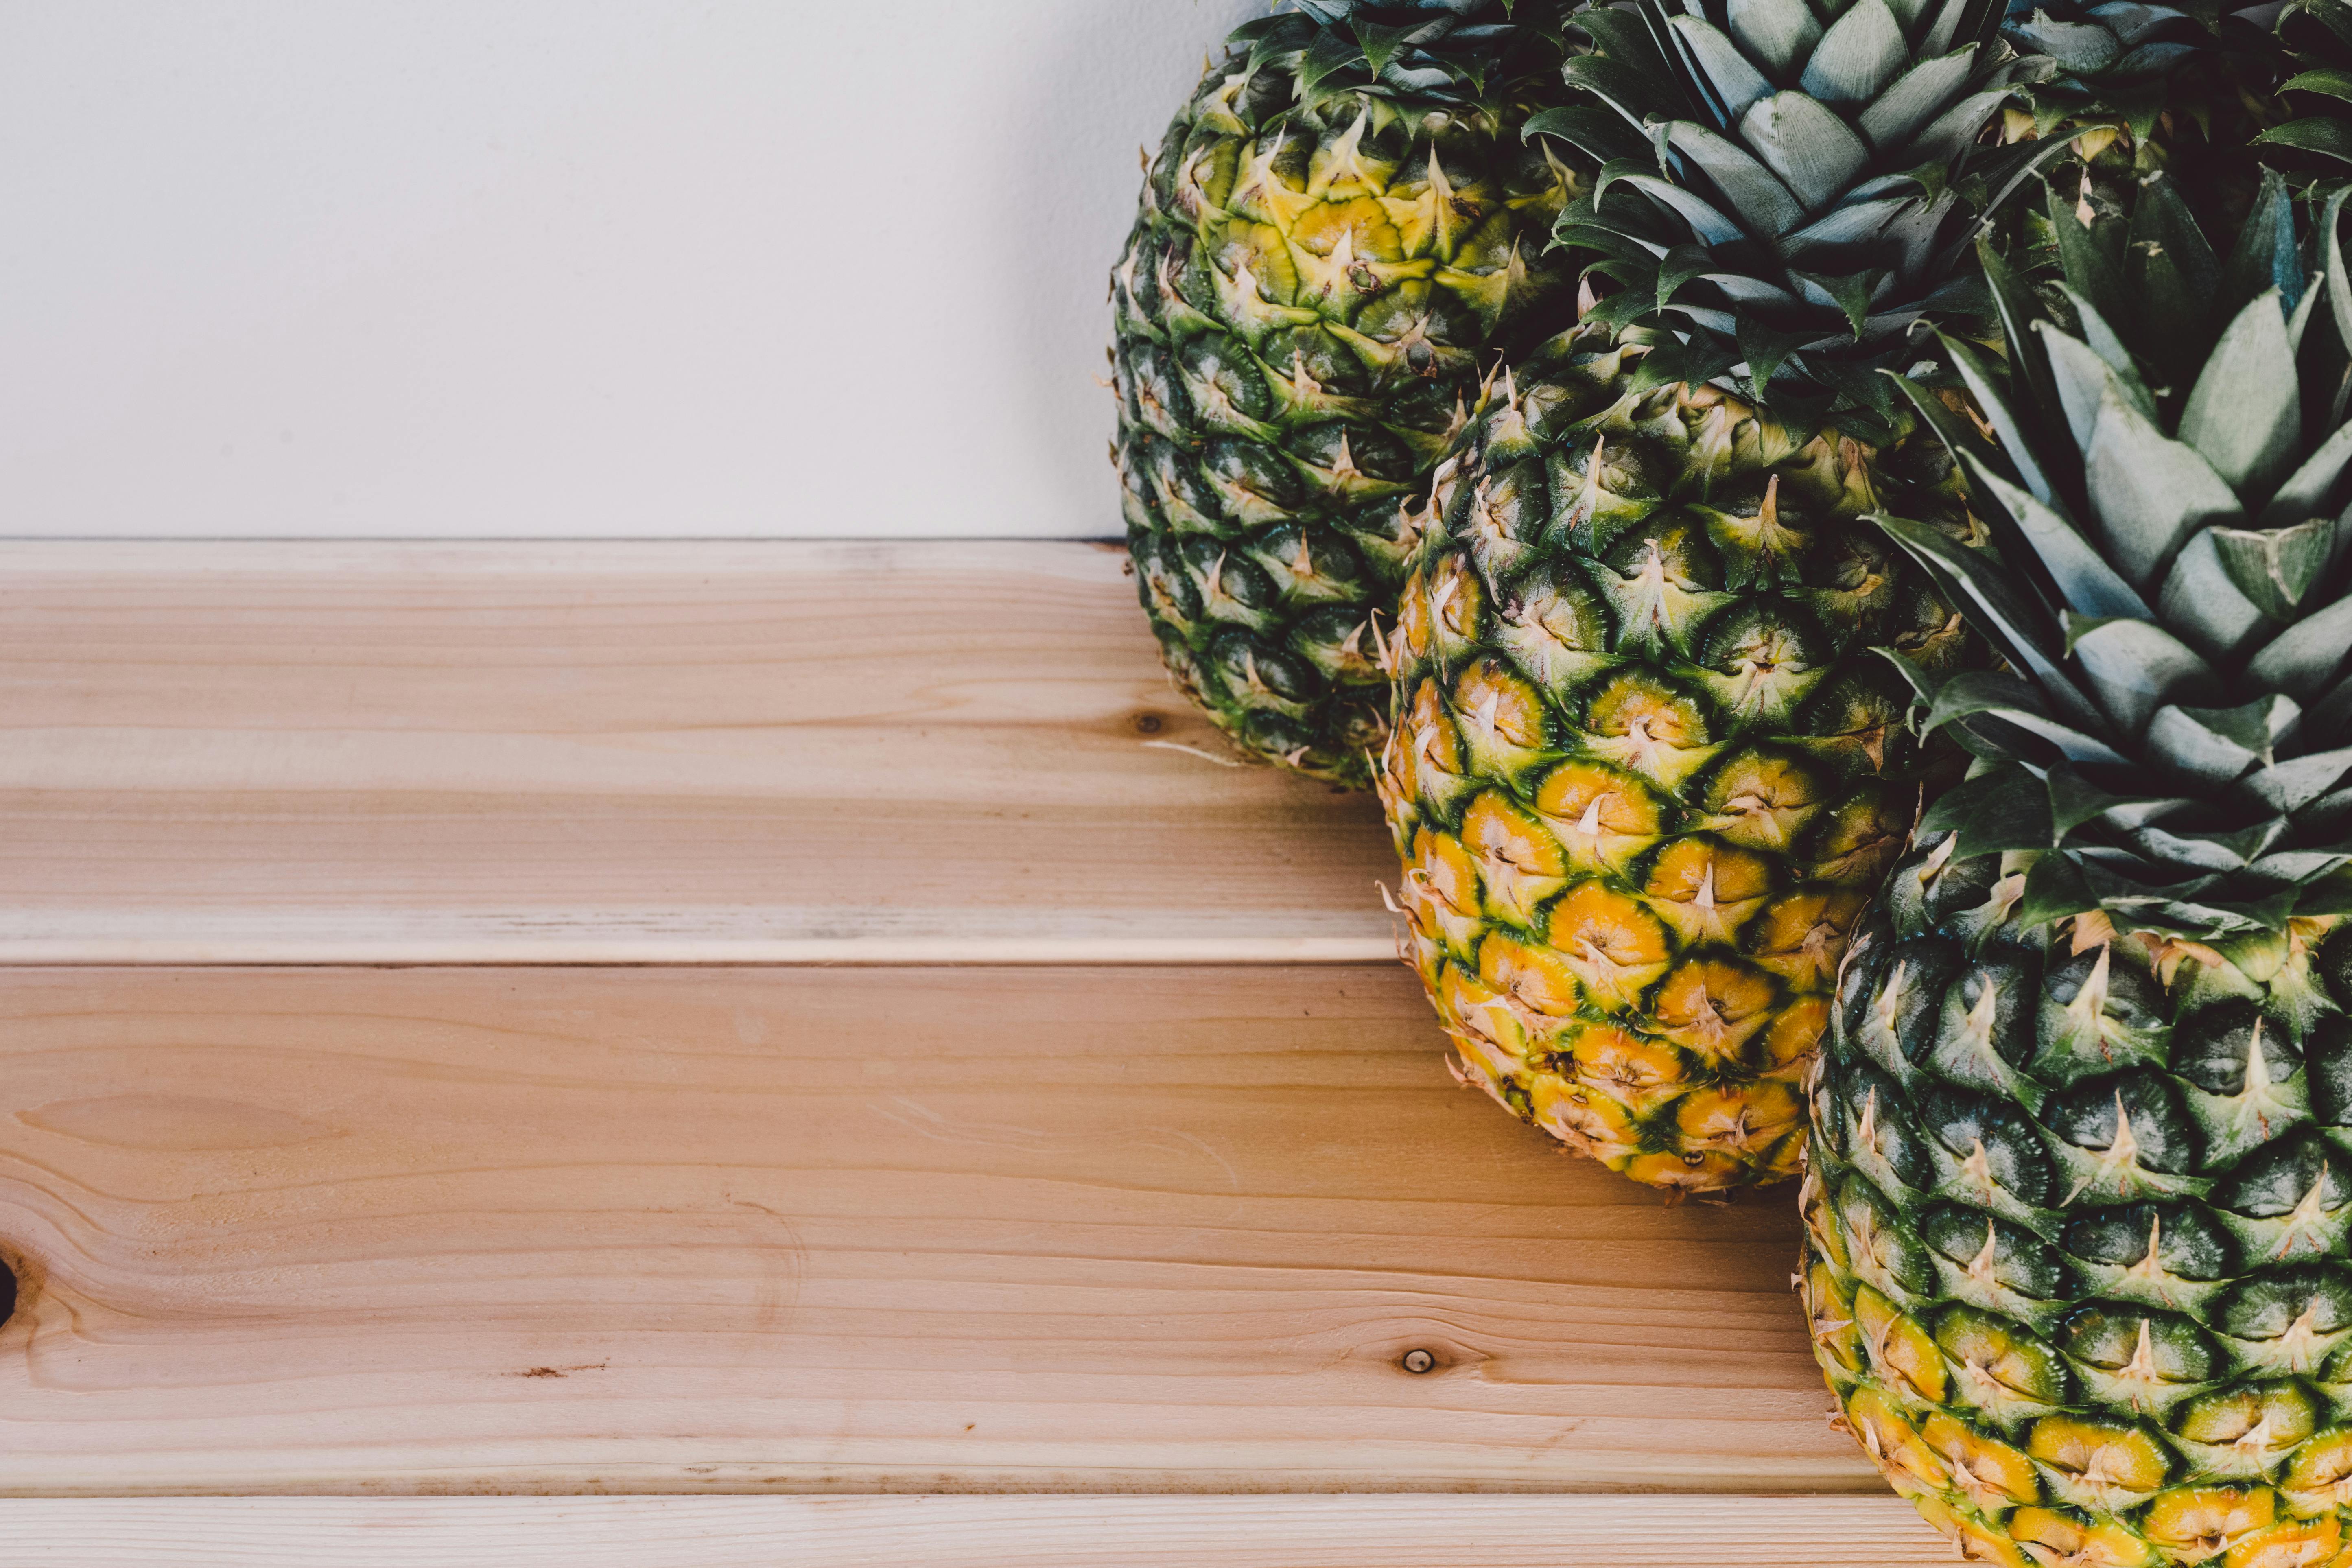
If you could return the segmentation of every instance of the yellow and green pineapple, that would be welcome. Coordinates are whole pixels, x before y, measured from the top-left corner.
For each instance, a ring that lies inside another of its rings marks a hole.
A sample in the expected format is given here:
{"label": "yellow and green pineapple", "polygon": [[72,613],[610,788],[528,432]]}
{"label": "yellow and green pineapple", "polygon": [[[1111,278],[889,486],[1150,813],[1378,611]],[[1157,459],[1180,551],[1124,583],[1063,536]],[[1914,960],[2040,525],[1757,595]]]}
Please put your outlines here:
{"label": "yellow and green pineapple", "polygon": [[1385,726],[1386,688],[1369,617],[1391,611],[1410,543],[1401,512],[1418,500],[1494,353],[1518,331],[1541,336],[1572,316],[1574,268],[1545,249],[1556,216],[1588,184],[1587,163],[1558,144],[1528,145],[1519,129],[1533,113],[1574,100],[1560,77],[1559,0],[1297,0],[1296,10],[1244,26],[1169,131],[1150,168],[1137,223],[1113,279],[1118,473],[1139,594],[1175,680],[1246,753],[1342,784],[1363,785]]}
{"label": "yellow and green pineapple", "polygon": [[[1969,781],[1938,801],[1851,947],[1817,1079],[1801,1281],[1819,1360],[1853,1434],[1895,1487],[1975,1559],[2012,1566],[2340,1568],[2352,1562],[2352,597],[2347,579],[2352,291],[2336,237],[2339,201],[2298,204],[2271,177],[2233,239],[2156,178],[2118,214],[2053,197],[2063,284],[2039,301],[1992,266],[2011,327],[2006,369],[1958,349],[1997,446],[1954,420],[1942,422],[1988,502],[1998,554],[1958,551],[1936,529],[1884,521],[2000,653],[2005,667],[1919,679],[1924,726],[1957,736],[1973,755]],[[2334,141],[2305,127],[2286,146]]]}
{"label": "yellow and green pineapple", "polygon": [[1946,455],[1912,420],[1880,370],[1911,365],[1913,324],[1971,310],[1963,184],[1990,197],[2037,153],[1985,147],[1979,135],[2028,68],[1994,37],[1998,9],[1967,4],[1757,0],[1589,12],[1577,21],[1596,45],[1568,71],[1609,108],[1568,106],[1534,122],[1604,166],[1560,221],[1562,238],[1609,258],[1579,326],[1500,373],[1439,472],[1389,649],[1396,706],[1379,784],[1401,858],[1407,947],[1470,1080],[1573,1149],[1674,1194],[1738,1187],[1794,1174],[1804,1138],[1803,1079],[1819,1044],[1847,935],[1903,847],[1933,763],[1903,727],[1910,689],[1873,648],[1891,647],[1938,677],[1964,667],[1970,647],[1955,610],[1864,515],[1885,508],[1934,517],[1958,540],[1976,536]]}

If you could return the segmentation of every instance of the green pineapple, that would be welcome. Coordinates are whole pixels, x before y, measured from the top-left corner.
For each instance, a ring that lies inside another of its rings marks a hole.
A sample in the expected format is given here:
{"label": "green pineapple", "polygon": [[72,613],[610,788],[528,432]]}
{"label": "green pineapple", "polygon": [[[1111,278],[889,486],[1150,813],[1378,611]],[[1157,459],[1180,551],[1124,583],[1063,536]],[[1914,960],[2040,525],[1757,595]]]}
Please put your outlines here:
{"label": "green pineapple", "polygon": [[1943,449],[1910,419],[1881,370],[1912,363],[1914,322],[1973,308],[1963,186],[1991,196],[2044,150],[1981,148],[1979,135],[2030,68],[1994,38],[1999,11],[1968,1],[1713,0],[1672,16],[1652,5],[1580,16],[1596,50],[1570,60],[1568,76],[1610,107],[1569,106],[1533,121],[1604,166],[1560,221],[1562,238],[1601,254],[1612,293],[1589,301],[1580,325],[1501,374],[1439,472],[1391,647],[1395,720],[1379,784],[1401,859],[1409,952],[1471,1081],[1577,1151],[1673,1194],[1743,1186],[1794,1174],[1805,1134],[1801,1084],[1820,1040],[1846,936],[1902,847],[1933,760],[1903,730],[1909,689],[1871,648],[1889,645],[1940,677],[1970,657],[1957,612],[1863,514],[1905,509],[1975,537]]}
{"label": "green pineapple", "polygon": [[[2243,143],[2273,117],[2269,85],[2275,80],[2276,47],[2268,22],[2276,1],[2202,5],[2074,0],[2013,0],[2002,33],[2021,53],[2049,57],[2055,67],[2050,77],[2027,91],[2028,112],[2040,133],[2102,124],[2147,151],[2138,164],[2143,174],[2165,164],[2169,149],[2182,141],[2206,143],[2215,154],[2241,163]],[[2094,155],[2109,142],[2103,135],[2090,150]]]}
{"label": "green pineapple", "polygon": [[1295,0],[1298,10],[1243,26],[1171,129],[1150,169],[1137,223],[1113,279],[1118,473],[1139,594],[1176,682],[1248,755],[1360,787],[1385,728],[1386,689],[1368,618],[1391,609],[1411,543],[1402,513],[1420,498],[1495,353],[1522,331],[1538,339],[1572,316],[1570,258],[1545,251],[1555,216],[1589,183],[1589,166],[1556,144],[1527,145],[1519,129],[1538,110],[1573,101],[1560,77],[1559,0]]}
{"label": "green pineapple", "polygon": [[2245,149],[2260,134],[2286,117],[2273,89],[2280,74],[2280,47],[2272,28],[2278,0],[2221,0],[2201,5],[2075,0],[2013,0],[2002,34],[2023,53],[2047,55],[2053,67],[2048,77],[2023,90],[2024,106],[2007,111],[2009,136],[2068,137],[2101,185],[2137,180],[2161,170],[2197,208],[2235,226],[2250,207],[2259,175]]}
{"label": "green pineapple", "polygon": [[1802,1285],[1820,1362],[1853,1432],[1896,1488],[1976,1559],[2013,1565],[2300,1567],[2352,1564],[2352,702],[2346,402],[2352,292],[2336,238],[2338,196],[2304,245],[2284,182],[2270,177],[2225,258],[2164,178],[2145,184],[2121,216],[2051,202],[2065,278],[2058,325],[1991,262],[2010,329],[2010,373],[1956,347],[1999,448],[1923,397],[1989,499],[2000,556],[1958,551],[1935,529],[1884,520],[1999,649],[2008,668],[1919,680],[1926,726],[1956,734],[1974,755],[1969,780],[1937,802],[1846,957],[1832,1037],[1814,1080]]}

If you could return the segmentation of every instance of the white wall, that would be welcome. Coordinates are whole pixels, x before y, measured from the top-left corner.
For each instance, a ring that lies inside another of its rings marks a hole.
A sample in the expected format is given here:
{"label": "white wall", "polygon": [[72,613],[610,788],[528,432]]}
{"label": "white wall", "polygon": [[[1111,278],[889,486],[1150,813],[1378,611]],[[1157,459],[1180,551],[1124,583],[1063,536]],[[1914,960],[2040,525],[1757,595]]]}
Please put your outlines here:
{"label": "white wall", "polygon": [[1110,535],[1119,527],[1104,453],[1112,408],[1101,389],[1105,278],[1133,209],[1138,157],[1197,78],[1205,48],[1265,0],[0,0],[0,534],[222,536]]}

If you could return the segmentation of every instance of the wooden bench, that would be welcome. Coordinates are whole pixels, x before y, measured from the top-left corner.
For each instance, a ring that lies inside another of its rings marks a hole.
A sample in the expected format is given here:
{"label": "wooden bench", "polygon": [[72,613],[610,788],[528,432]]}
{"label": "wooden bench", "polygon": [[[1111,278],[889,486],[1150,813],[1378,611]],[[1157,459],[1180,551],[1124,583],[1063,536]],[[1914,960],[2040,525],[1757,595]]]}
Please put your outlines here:
{"label": "wooden bench", "polygon": [[1372,884],[1395,873],[1372,803],[1230,761],[1162,678],[1115,550],[1078,544],[13,544],[0,546],[0,1243],[23,1281],[0,1351],[0,1558],[12,1563],[407,1563],[454,1541],[478,1563],[825,1564],[1914,1564],[1949,1558],[1828,1416],[1792,1295],[1792,1193],[1669,1208],[1454,1087]]}

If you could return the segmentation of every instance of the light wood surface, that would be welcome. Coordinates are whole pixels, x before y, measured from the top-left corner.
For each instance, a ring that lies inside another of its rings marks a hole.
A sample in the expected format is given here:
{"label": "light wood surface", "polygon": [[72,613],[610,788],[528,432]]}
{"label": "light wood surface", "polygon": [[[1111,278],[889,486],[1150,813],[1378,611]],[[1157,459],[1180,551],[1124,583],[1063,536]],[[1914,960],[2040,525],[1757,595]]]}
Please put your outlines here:
{"label": "light wood surface", "polygon": [[1643,1497],[1020,1497],[0,1500],[0,1550],[10,1565],[47,1568],[569,1568],[599,1562],[645,1568],[1948,1568],[1950,1549],[1895,1498],[1775,1499],[1656,1495]]}
{"label": "light wood surface", "polygon": [[1166,683],[1117,550],[1084,544],[551,544],[49,543],[0,542],[0,962],[1289,962],[1380,959],[1394,940],[1373,884],[1396,873],[1371,801],[1230,761],[1230,752]]}
{"label": "light wood surface", "polygon": [[[921,969],[19,969],[0,973],[0,1239],[26,1263],[26,1300],[0,1335],[0,1489],[15,1492],[287,1491],[1662,1489],[1877,1492],[1880,1484],[1848,1438],[1833,1432],[1788,1279],[1798,1233],[1787,1189],[1727,1206],[1679,1206],[1573,1158],[1446,1078],[1423,999],[1397,966]],[[1440,1364],[1413,1376],[1400,1359],[1420,1347]]]}
{"label": "light wood surface", "polygon": [[1906,1568],[1948,1552],[1833,1430],[1787,1280],[1797,1234],[1788,1193],[1669,1209],[1454,1088],[1371,884],[1394,871],[1370,801],[1237,766],[1161,678],[1116,552],[1082,545],[45,544],[0,542],[0,1252],[24,1277],[21,1310],[0,1331],[0,1564],[746,1567],[1693,1568],[1701,1563]]}

